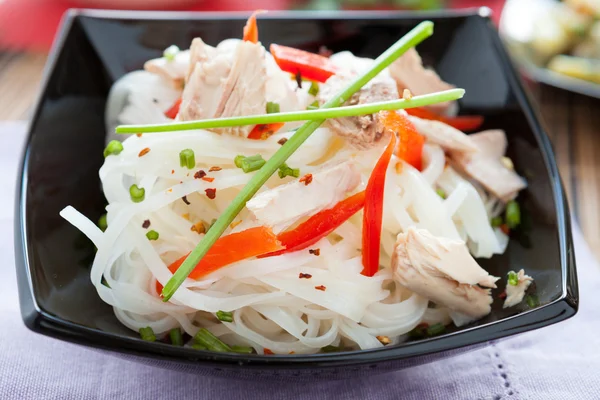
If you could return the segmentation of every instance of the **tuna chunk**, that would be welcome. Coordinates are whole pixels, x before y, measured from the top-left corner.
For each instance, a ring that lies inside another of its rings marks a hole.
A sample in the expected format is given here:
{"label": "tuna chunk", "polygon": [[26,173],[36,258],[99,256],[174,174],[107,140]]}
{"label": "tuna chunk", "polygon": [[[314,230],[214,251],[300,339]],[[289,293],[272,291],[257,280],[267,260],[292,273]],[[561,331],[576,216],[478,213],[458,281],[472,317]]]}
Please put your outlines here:
{"label": "tuna chunk", "polygon": [[[445,90],[452,89],[454,86],[445,82],[432,70],[424,68],[421,58],[415,49],[412,48],[390,65],[389,70],[391,75],[396,82],[401,92],[404,89],[409,89],[413,95],[423,95]],[[427,107],[437,111],[445,111],[453,102],[446,102]]]}
{"label": "tuna chunk", "polygon": [[409,228],[406,232],[399,234],[392,258],[392,266],[394,277],[400,284],[438,304],[474,319],[480,318],[488,314],[491,310],[492,297],[489,288],[496,288],[495,281],[499,279],[490,275],[480,267],[470,254],[464,242],[433,236],[426,230]]}
{"label": "tuna chunk", "polygon": [[[325,122],[326,126],[334,132],[345,139],[357,149],[364,150],[375,147],[384,135],[384,130],[383,125],[379,119],[378,114],[360,116],[329,119]],[[380,78],[376,78],[369,84],[353,95],[344,105],[354,105],[393,100],[398,99],[398,94],[397,87],[391,79]],[[318,96],[320,104],[324,103],[336,94],[340,92],[351,78],[348,76],[333,75],[321,88]]]}
{"label": "tuna chunk", "polygon": [[451,158],[454,164],[461,170],[478,182],[498,198],[505,202],[515,198],[519,191],[523,189],[527,186],[523,178],[518,175],[513,169],[506,166],[502,161],[506,149],[507,143],[506,137],[504,132],[500,130],[490,130],[470,135],[469,137],[479,150],[478,152],[468,153],[457,151],[451,152]]}
{"label": "tuna chunk", "polygon": [[173,60],[168,60],[164,57],[150,60],[144,64],[144,69],[149,72],[157,74],[161,76],[170,82],[174,88],[180,89],[183,87],[186,76],[187,76],[190,63],[190,51],[187,50],[178,52]]}
{"label": "tuna chunk", "polygon": [[427,141],[441,146],[444,150],[449,151],[454,150],[464,152],[474,152],[478,150],[478,148],[472,141],[469,136],[457,129],[442,122],[433,120],[427,120],[412,116],[408,116],[409,119],[413,124],[419,133],[426,137]]}
{"label": "tuna chunk", "polygon": [[322,210],[331,208],[340,201],[346,198],[348,193],[357,187],[361,180],[361,175],[354,163],[349,161],[316,172],[311,175],[312,180],[300,179],[263,192],[258,194],[245,205],[255,217],[262,223],[273,227],[276,232],[284,229],[291,224],[303,217],[310,216]]}
{"label": "tuna chunk", "polygon": [[516,305],[522,301],[525,295],[525,292],[529,286],[533,281],[531,277],[525,274],[523,268],[517,273],[518,279],[518,285],[514,286],[508,283],[506,287],[506,292],[507,296],[504,303],[503,308],[507,308]]}

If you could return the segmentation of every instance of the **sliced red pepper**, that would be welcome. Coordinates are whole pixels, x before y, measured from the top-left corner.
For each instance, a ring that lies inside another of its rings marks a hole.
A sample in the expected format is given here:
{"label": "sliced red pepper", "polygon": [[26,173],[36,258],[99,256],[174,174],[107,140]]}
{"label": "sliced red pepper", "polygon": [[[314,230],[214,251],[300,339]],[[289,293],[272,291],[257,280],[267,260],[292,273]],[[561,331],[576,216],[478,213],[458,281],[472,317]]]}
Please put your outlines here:
{"label": "sliced red pepper", "polygon": [[254,43],[258,43],[258,29],[257,25],[256,18],[258,14],[266,13],[266,10],[255,10],[248,20],[246,24],[243,29],[243,40],[248,41]]}
{"label": "sliced red pepper", "polygon": [[284,71],[295,75],[299,73],[303,79],[324,82],[331,76],[337,72],[337,68],[333,62],[328,58],[320,55],[289,47],[275,44],[271,44],[270,51],[279,67]]}
{"label": "sliced red pepper", "polygon": [[396,135],[392,134],[388,145],[380,157],[375,166],[367,184],[366,191],[366,200],[364,208],[363,219],[362,256],[363,269],[362,274],[371,277],[379,270],[381,231],[383,212],[384,188],[387,168],[396,145]]}
{"label": "sliced red pepper", "polygon": [[270,124],[259,124],[255,126],[248,136],[249,139],[260,140],[264,140],[266,139],[283,127],[284,123],[274,123]]}
{"label": "sliced red pepper", "polygon": [[173,105],[170,109],[165,112],[164,115],[168,118],[173,119],[177,118],[176,117],[179,112],[180,106],[181,106],[182,98],[179,98]]}
{"label": "sliced red pepper", "polygon": [[280,233],[277,237],[284,249],[258,257],[267,257],[300,250],[304,249],[314,244],[331,233],[361,209],[362,209],[365,203],[365,193],[364,191],[351,196],[336,204],[333,208],[321,211],[310,218],[293,229]]}
{"label": "sliced red pepper", "polygon": [[437,114],[425,108],[417,107],[419,108],[414,108],[406,109],[406,113],[423,119],[441,121],[461,131],[473,131],[478,129],[484,122],[484,117],[476,115],[470,116],[463,116],[449,117]]}
{"label": "sliced red pepper", "polygon": [[384,126],[398,135],[399,142],[395,152],[397,156],[419,170],[422,170],[422,152],[425,139],[422,135],[420,135],[414,126],[406,116],[397,112],[382,112]]}

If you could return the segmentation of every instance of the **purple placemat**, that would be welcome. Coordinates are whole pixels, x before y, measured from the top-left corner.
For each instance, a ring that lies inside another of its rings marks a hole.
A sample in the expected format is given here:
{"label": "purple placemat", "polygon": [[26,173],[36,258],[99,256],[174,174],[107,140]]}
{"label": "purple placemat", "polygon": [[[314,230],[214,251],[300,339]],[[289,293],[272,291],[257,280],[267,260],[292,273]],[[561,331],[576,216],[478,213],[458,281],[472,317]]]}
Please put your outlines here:
{"label": "purple placemat", "polygon": [[600,398],[600,268],[576,227],[574,233],[581,298],[580,312],[574,317],[562,323],[495,343],[485,348],[433,363],[397,372],[345,381],[302,383],[227,380],[200,376],[178,371],[170,371],[124,360],[110,355],[35,334],[25,328],[20,317],[14,267],[13,236],[13,196],[18,162],[26,126],[18,122],[0,123],[0,254],[0,294],[0,399],[137,399],[146,400],[162,398],[183,400],[188,398],[203,399],[339,399],[537,399],[552,400]]}

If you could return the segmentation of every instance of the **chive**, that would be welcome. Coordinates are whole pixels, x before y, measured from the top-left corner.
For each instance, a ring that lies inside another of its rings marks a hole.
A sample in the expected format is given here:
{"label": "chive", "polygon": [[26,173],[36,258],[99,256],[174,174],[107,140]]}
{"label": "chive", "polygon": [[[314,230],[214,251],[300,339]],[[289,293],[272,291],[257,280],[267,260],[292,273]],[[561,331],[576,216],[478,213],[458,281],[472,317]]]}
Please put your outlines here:
{"label": "chive", "polygon": [[267,102],[266,109],[266,113],[269,114],[279,113],[280,111],[280,106],[278,103],[272,102]]}
{"label": "chive", "polygon": [[103,153],[105,158],[109,156],[110,155],[116,155],[120,154],[123,150],[123,146],[121,142],[116,140],[111,140],[108,144]]}
{"label": "chive", "polygon": [[438,323],[428,327],[426,330],[427,336],[433,337],[438,335],[444,333],[446,329],[444,325],[442,323]]}
{"label": "chive", "polygon": [[156,341],[156,337],[151,327],[145,327],[139,329],[139,333],[142,339],[146,341],[152,342]]}
{"label": "chive", "polygon": [[224,343],[214,335],[205,328],[201,328],[194,337],[194,342],[203,346],[212,351],[223,352],[230,352],[233,350],[228,345]]}
{"label": "chive", "polygon": [[519,282],[518,275],[517,273],[513,271],[509,271],[508,274],[508,284],[513,286],[517,286]]}
{"label": "chive", "polygon": [[159,233],[154,230],[151,230],[146,233],[146,238],[147,236],[148,240],[154,241],[159,239]]}
{"label": "chive", "polygon": [[499,227],[503,224],[503,220],[501,216],[498,216],[491,219],[491,226],[495,228],[498,227]]}
{"label": "chive", "polygon": [[516,201],[512,200],[507,205],[505,213],[506,223],[510,229],[515,229],[520,225],[521,221],[521,216],[519,204]]}
{"label": "chive", "polygon": [[172,344],[176,346],[183,346],[183,337],[180,329],[179,328],[175,328],[170,330],[169,334],[170,338]]}
{"label": "chive", "polygon": [[186,168],[191,169],[195,168],[196,163],[195,158],[195,154],[193,150],[189,149],[185,149],[181,151],[179,155],[180,159],[180,166],[183,167],[188,167]]}
{"label": "chive", "polygon": [[285,163],[284,163],[279,167],[278,174],[281,179],[282,179],[288,176],[291,176],[297,178],[300,176],[300,169],[298,168],[291,168]]}
{"label": "chive", "polygon": [[145,189],[139,187],[135,184],[133,184],[129,189],[131,200],[136,203],[142,202],[145,198]]}
{"label": "chive", "polygon": [[246,157],[242,155],[239,155],[234,158],[234,162],[237,168],[241,168],[242,166],[242,162]]}
{"label": "chive", "polygon": [[106,231],[108,225],[107,224],[107,214],[103,214],[99,219],[98,222],[98,226],[103,232]]}
{"label": "chive", "polygon": [[402,99],[335,108],[327,107],[318,108],[318,104],[312,103],[308,110],[257,115],[199,120],[158,124],[138,125],[121,125],[116,128],[116,133],[120,134],[166,132],[204,129],[223,128],[227,127],[304,121],[316,121],[334,118],[373,114],[380,111],[405,109],[425,106],[442,102],[457,100],[463,97],[465,92],[463,89],[451,89],[440,92],[412,97],[410,100]]}
{"label": "chive", "polygon": [[192,346],[193,349],[198,350],[208,350],[207,347],[206,347],[202,345],[197,343],[193,343]]}
{"label": "chive", "polygon": [[533,294],[529,295],[528,294],[525,298],[527,304],[530,308],[534,308],[540,305],[540,304],[539,300],[537,296]]}
{"label": "chive", "polygon": [[221,311],[220,310],[216,312],[216,316],[220,321],[227,322],[233,322],[233,315],[231,312],[227,312]]}
{"label": "chive", "polygon": [[446,199],[446,194],[444,190],[440,188],[438,188],[437,190],[436,188],[436,192],[442,199]]}
{"label": "chive", "polygon": [[[319,119],[305,123],[289,139],[248,182],[219,217],[213,227],[187,257],[182,264],[164,287],[162,293],[164,302],[169,300],[199,262],[242,210],[246,204],[279,168],[310,136],[325,120]],[[349,98],[405,52],[433,34],[433,22],[426,21],[421,23],[398,41],[376,59],[370,69],[355,79],[341,92],[334,96],[321,107],[327,111],[337,111],[325,109],[342,106]],[[452,100],[455,98],[437,94],[431,100],[436,102]],[[459,97],[464,94],[464,90],[452,93]],[[414,105],[416,96],[407,103]],[[310,111],[316,113],[322,110]],[[273,116],[281,116],[281,113]]]}
{"label": "chive", "polygon": [[338,346],[328,345],[329,346],[322,347],[321,350],[323,353],[327,353],[338,352],[342,351],[342,348]]}
{"label": "chive", "polygon": [[254,351],[255,350],[251,347],[247,346],[231,346],[231,351],[235,353],[250,354],[252,354]]}
{"label": "chive", "polygon": [[163,53],[163,57],[168,61],[173,61],[178,53],[180,52],[180,50],[177,46],[173,45],[172,45],[165,49]]}
{"label": "chive", "polygon": [[245,174],[246,173],[247,173],[259,170],[266,162],[262,157],[262,155],[253,155],[255,156],[245,157],[241,162],[241,168]]}
{"label": "chive", "polygon": [[309,94],[313,96],[316,96],[319,92],[319,87],[318,83],[313,81],[308,91]]}

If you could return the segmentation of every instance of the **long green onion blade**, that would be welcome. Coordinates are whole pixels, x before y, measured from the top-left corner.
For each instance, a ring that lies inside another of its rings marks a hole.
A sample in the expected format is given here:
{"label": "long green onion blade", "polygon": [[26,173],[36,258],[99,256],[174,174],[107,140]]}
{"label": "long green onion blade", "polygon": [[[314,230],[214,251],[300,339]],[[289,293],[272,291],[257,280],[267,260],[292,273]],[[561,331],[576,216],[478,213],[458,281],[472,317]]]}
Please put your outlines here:
{"label": "long green onion blade", "polygon": [[[192,251],[164,287],[162,293],[164,302],[169,300],[199,262],[241,211],[252,197],[279,168],[310,136],[324,121],[324,118],[307,122],[299,128],[250,180],[238,194],[196,247]],[[339,107],[366,84],[408,50],[433,34],[433,23],[425,20],[400,39],[375,60],[372,67],[353,81],[340,93],[333,97],[322,106],[323,109],[328,108]]]}
{"label": "long green onion blade", "polygon": [[223,352],[230,352],[233,350],[228,345],[223,342],[205,328],[201,328],[194,337],[194,342],[203,346],[212,351]]}
{"label": "long green onion blade", "polygon": [[220,128],[235,126],[292,122],[325,119],[372,114],[385,110],[394,110],[419,107],[435,104],[442,102],[457,100],[463,97],[465,91],[461,89],[452,89],[444,91],[412,97],[410,100],[402,99],[329,109],[311,107],[307,110],[290,112],[226,118],[211,119],[163,124],[145,125],[124,125],[116,127],[116,133],[122,134],[137,133],[148,133]]}

